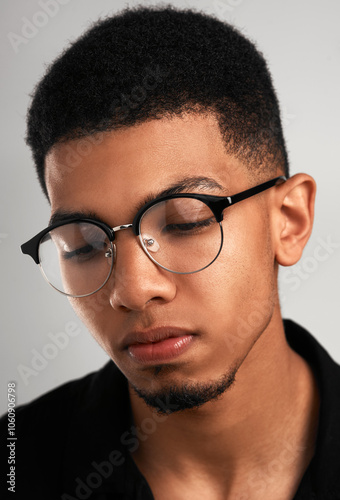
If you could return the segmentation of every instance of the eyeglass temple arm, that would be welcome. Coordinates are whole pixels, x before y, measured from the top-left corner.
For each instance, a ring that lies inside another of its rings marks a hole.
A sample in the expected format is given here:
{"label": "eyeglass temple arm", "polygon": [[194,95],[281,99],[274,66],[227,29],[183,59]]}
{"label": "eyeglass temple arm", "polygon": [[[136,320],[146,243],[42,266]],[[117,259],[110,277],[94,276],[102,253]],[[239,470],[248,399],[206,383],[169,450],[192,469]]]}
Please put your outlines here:
{"label": "eyeglass temple arm", "polygon": [[231,205],[241,201],[259,193],[262,192],[275,185],[280,181],[285,182],[283,181],[287,181],[285,176],[280,176],[254,187],[241,192],[235,195],[228,197],[229,205]]}
{"label": "eyeglass temple arm", "polygon": [[214,206],[213,210],[215,214],[217,221],[220,222],[223,220],[223,211],[230,206],[268,189],[276,185],[279,181],[283,182],[287,180],[285,176],[280,176],[254,187],[241,192],[232,196],[228,196],[224,198]]}

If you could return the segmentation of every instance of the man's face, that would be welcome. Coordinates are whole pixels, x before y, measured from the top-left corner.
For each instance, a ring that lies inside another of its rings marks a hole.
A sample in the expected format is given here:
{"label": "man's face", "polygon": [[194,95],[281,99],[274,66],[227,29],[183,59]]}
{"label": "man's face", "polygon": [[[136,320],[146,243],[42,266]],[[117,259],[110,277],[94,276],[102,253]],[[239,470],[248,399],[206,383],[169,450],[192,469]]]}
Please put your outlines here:
{"label": "man's face", "polygon": [[[159,267],[148,258],[131,229],[116,233],[116,262],[112,276],[103,289],[89,297],[70,299],[73,307],[95,338],[125,375],[131,384],[142,391],[155,394],[167,388],[213,383],[235,372],[243,363],[258,338],[271,321],[276,302],[275,258],[270,229],[270,206],[275,192],[270,190],[226,209],[223,222],[224,242],[221,254],[211,266],[199,273],[183,275],[171,273]],[[146,200],[157,196],[160,192],[185,179],[204,177],[215,180],[223,189],[202,183],[186,191],[223,196],[232,195],[265,180],[251,181],[244,165],[226,152],[217,123],[212,116],[188,115],[182,118],[153,120],[134,127],[106,133],[95,143],[86,142],[91,145],[76,166],[72,163],[82,144],[77,140],[55,146],[46,159],[46,180],[51,203],[52,214],[58,211],[91,213],[112,227],[131,223],[138,207]],[[151,341],[139,351],[135,344],[143,337],[150,340],[155,335],[175,337],[153,348]],[[251,364],[251,354],[246,361]]]}

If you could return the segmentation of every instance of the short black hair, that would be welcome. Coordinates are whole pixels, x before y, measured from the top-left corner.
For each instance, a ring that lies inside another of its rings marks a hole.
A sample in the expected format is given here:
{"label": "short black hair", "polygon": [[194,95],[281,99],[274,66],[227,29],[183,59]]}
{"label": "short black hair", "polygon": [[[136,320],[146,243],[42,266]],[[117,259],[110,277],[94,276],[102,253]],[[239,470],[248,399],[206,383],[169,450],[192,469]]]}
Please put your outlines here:
{"label": "short black hair", "polygon": [[212,16],[190,9],[180,10],[169,5],[160,7],[144,7],[128,8],[113,16],[96,22],[89,30],[67,48],[51,66],[35,89],[27,118],[27,144],[31,147],[39,180],[47,197],[47,191],[44,176],[44,164],[46,155],[52,146],[59,142],[141,123],[148,120],[177,115],[187,111],[213,113],[217,118],[227,151],[244,161],[255,173],[280,170],[288,177],[288,159],[281,125],[279,105],[265,60],[257,48],[236,29]]}

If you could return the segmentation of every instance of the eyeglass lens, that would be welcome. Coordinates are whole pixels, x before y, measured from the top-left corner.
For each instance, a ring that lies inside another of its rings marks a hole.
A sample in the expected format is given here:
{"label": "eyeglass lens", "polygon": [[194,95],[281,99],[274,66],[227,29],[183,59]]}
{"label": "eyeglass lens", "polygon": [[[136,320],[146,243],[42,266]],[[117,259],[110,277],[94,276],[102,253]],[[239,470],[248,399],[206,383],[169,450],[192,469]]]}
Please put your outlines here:
{"label": "eyeglass lens", "polygon": [[66,224],[58,227],[47,233],[40,243],[39,250],[40,265],[43,273],[50,284],[55,288],[63,293],[73,296],[81,296],[93,293],[102,287],[109,277],[113,266],[113,247],[105,232],[95,224],[84,222]]}
{"label": "eyeglass lens", "polygon": [[209,207],[199,200],[192,198],[174,198],[154,205],[143,215],[140,226],[140,238],[145,250],[154,261],[167,270],[178,273],[192,273],[201,270],[212,262],[218,255],[221,245],[221,229]]}
{"label": "eyeglass lens", "polygon": [[[140,241],[145,251],[153,261],[162,267],[172,272],[179,273],[192,273],[203,269],[211,264],[219,254],[222,244],[222,228],[207,205],[199,200],[192,198],[174,198],[169,200],[157,203],[144,213],[140,223]],[[46,278],[53,287],[65,294],[72,296],[86,296],[100,289],[107,281],[114,265],[114,256],[115,248],[108,238],[104,230],[90,222],[78,222],[62,225],[52,230],[41,240],[39,248],[40,265]]]}

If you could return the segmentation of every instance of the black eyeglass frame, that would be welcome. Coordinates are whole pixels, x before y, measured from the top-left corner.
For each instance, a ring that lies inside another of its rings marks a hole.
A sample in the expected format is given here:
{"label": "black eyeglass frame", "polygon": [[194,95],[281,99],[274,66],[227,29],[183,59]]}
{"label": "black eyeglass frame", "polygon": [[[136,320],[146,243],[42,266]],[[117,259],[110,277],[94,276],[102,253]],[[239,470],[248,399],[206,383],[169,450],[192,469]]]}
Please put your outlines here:
{"label": "black eyeglass frame", "polygon": [[[94,219],[84,218],[72,218],[58,222],[47,227],[25,243],[21,245],[21,249],[22,253],[31,256],[36,264],[40,264],[39,257],[39,245],[41,240],[47,233],[56,228],[65,225],[77,222],[86,222],[91,223],[102,229],[106,234],[111,244],[115,239],[115,233],[120,230],[124,229],[131,228],[137,238],[140,234],[140,223],[143,216],[146,211],[156,204],[172,199],[181,198],[191,198],[199,200],[207,205],[215,216],[217,222],[221,223],[223,219],[223,211],[227,208],[239,202],[249,198],[270,188],[278,184],[279,181],[284,182],[287,180],[285,176],[280,176],[231,196],[220,196],[191,193],[179,193],[156,198],[143,206],[136,214],[131,224],[122,225],[112,228],[105,223]],[[163,267],[159,264],[147,253],[147,254],[158,266]],[[178,273],[181,274],[191,274],[189,273]]]}

